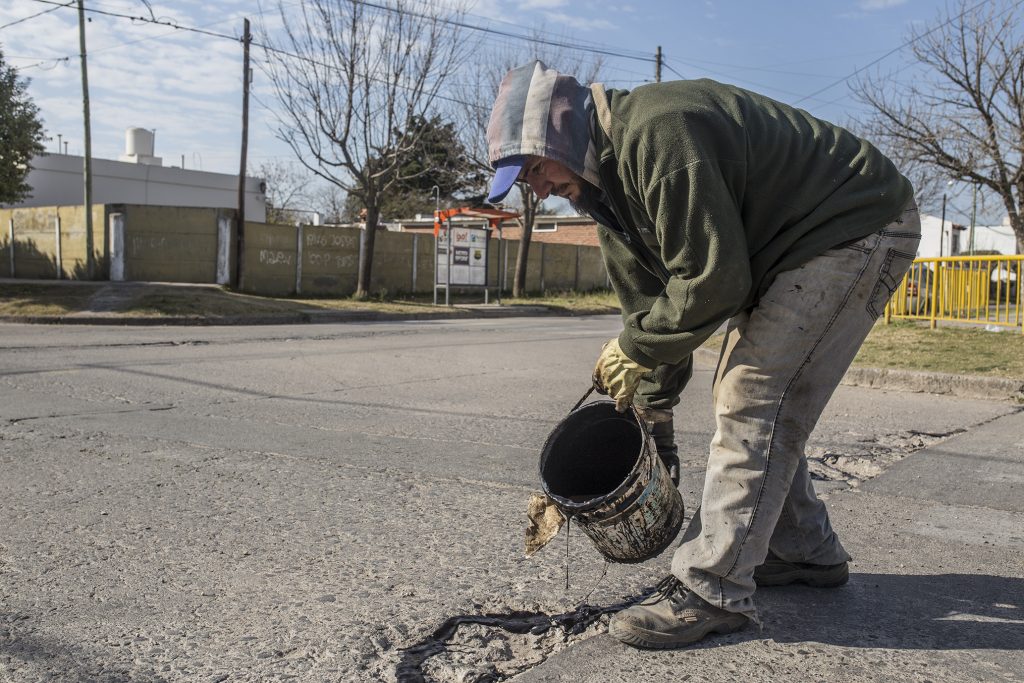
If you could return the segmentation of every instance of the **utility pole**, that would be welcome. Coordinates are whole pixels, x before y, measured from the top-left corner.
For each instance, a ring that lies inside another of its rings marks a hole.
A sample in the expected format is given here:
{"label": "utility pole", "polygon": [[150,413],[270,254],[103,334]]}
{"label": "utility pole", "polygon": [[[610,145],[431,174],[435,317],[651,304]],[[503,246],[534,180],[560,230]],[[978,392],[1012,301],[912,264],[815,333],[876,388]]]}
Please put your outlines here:
{"label": "utility pole", "polygon": [[944,225],[945,221],[947,196],[945,192],[943,195],[942,211],[940,229],[940,233],[939,248],[940,246],[939,256],[941,259],[944,255],[944,239],[945,229]]}
{"label": "utility pole", "polygon": [[974,254],[974,243],[975,237],[976,217],[977,195],[978,186],[975,182],[972,186],[972,210],[969,237],[969,253],[972,257]]}
{"label": "utility pole", "polygon": [[85,24],[84,0],[78,0],[80,54],[83,101],[84,133],[84,208],[85,230],[86,266],[86,279],[92,279],[93,273],[93,231],[92,206],[91,137],[90,110],[89,100]]}
{"label": "utility pole", "polygon": [[662,56],[662,50],[661,46],[657,46],[656,53],[656,57],[655,64],[656,62],[655,75],[655,82],[659,83],[661,82]]}
{"label": "utility pole", "polygon": [[236,273],[235,284],[237,289],[241,289],[243,285],[244,267],[245,182],[246,178],[248,130],[248,120],[250,77],[250,64],[249,51],[251,39],[250,28],[250,21],[246,17],[244,21],[243,36],[243,93],[242,116],[242,132],[236,230]]}

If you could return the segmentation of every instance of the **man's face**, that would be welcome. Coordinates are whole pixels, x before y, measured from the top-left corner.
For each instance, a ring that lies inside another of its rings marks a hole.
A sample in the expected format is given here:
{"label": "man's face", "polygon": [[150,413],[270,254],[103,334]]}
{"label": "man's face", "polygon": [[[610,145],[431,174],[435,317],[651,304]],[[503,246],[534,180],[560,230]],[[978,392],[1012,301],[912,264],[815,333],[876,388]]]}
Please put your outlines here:
{"label": "man's face", "polygon": [[553,195],[567,199],[571,202],[578,202],[583,192],[586,181],[569,169],[563,164],[557,161],[538,156],[529,156],[524,164],[518,181],[527,183],[538,198],[542,200],[553,194]]}

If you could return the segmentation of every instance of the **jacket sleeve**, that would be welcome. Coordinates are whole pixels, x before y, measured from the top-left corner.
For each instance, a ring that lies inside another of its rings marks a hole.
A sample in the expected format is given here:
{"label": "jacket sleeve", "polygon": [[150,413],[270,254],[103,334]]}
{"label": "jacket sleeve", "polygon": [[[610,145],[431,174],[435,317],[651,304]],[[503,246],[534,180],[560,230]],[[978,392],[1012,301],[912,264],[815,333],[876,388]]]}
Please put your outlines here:
{"label": "jacket sleeve", "polygon": [[[600,226],[598,233],[609,279],[619,300],[624,321],[638,313],[649,311],[663,294],[665,287],[662,281],[643,266],[626,246],[606,228]],[[659,408],[671,408],[678,403],[680,394],[692,376],[692,356],[688,356],[675,365],[659,364],[642,378],[633,402],[640,407]]]}
{"label": "jacket sleeve", "polygon": [[743,223],[738,204],[729,187],[721,164],[699,161],[652,179],[648,185],[637,184],[642,193],[644,207],[636,207],[647,214],[653,224],[661,252],[660,257],[671,275],[659,295],[628,313],[619,341],[624,352],[635,361],[649,367],[665,364],[675,365],[686,359],[726,320],[742,308],[751,292],[751,275]]}

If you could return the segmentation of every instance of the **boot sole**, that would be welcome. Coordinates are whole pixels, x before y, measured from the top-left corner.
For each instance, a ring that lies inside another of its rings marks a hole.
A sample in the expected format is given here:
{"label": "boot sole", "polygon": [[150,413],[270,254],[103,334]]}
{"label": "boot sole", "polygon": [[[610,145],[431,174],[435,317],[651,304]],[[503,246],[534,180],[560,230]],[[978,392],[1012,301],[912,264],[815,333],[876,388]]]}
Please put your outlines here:
{"label": "boot sole", "polygon": [[789,571],[774,573],[769,576],[753,576],[757,587],[772,587],[796,584],[803,584],[811,587],[822,588],[832,588],[844,585],[848,582],[849,574],[847,565],[841,565],[835,568],[827,570],[809,570],[796,568]]}
{"label": "boot sole", "polygon": [[618,640],[632,646],[645,649],[672,649],[687,646],[697,642],[712,634],[727,634],[735,632],[745,627],[751,621],[746,617],[739,614],[734,622],[722,621],[707,624],[699,628],[688,629],[686,634],[667,634],[639,629],[634,626],[625,626],[613,621],[609,627],[609,634]]}

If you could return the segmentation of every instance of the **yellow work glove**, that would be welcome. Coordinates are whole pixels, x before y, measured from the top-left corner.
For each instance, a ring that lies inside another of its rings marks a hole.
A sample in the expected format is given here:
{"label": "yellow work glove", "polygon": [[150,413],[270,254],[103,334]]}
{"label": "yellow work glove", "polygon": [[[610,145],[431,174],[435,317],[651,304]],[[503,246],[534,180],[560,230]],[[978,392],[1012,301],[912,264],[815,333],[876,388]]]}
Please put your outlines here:
{"label": "yellow work glove", "polygon": [[643,374],[651,370],[630,359],[622,350],[616,338],[611,340],[604,345],[594,370],[593,377],[594,387],[601,393],[606,394],[616,402],[616,411],[625,412],[631,403],[635,392]]}

